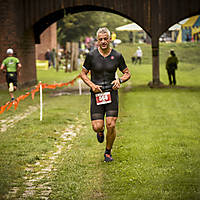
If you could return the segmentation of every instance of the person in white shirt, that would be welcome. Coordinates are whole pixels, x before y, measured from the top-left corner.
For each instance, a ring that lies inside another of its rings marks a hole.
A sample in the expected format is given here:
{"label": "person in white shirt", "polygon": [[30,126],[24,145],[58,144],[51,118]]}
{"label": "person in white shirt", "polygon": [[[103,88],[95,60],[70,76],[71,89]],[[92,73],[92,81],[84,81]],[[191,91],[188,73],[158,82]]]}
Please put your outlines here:
{"label": "person in white shirt", "polygon": [[139,46],[136,52],[136,59],[135,64],[136,64],[138,60],[140,65],[141,64],[143,53],[140,47]]}

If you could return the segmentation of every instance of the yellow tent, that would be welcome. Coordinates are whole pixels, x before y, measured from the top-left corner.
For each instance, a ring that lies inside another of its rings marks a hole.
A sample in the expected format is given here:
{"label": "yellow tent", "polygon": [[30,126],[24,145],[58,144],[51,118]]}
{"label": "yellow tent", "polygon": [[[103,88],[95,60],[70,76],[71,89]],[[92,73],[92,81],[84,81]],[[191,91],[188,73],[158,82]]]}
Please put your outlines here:
{"label": "yellow tent", "polygon": [[196,34],[200,32],[200,27],[194,27],[192,30],[192,35]]}
{"label": "yellow tent", "polygon": [[179,30],[179,31],[176,42],[179,43],[183,41],[188,41],[187,39],[189,35],[189,41],[192,40],[197,40],[197,36],[199,32],[200,34],[200,15],[198,15],[196,16],[190,17],[185,23],[181,25],[181,30]]}
{"label": "yellow tent", "polygon": [[183,24],[182,23],[182,28],[191,27],[193,26],[199,17],[199,15],[195,16],[194,16],[190,18]]}
{"label": "yellow tent", "polygon": [[176,41],[176,43],[181,43],[182,41],[182,30],[180,28]]}

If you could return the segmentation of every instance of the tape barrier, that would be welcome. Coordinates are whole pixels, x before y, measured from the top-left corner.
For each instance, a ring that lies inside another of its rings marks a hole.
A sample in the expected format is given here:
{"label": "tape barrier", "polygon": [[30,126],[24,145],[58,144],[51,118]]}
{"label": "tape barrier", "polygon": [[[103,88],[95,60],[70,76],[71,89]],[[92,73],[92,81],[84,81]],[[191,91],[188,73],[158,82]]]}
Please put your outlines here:
{"label": "tape barrier", "polygon": [[39,83],[39,84],[35,86],[35,88],[25,94],[18,97],[13,101],[9,102],[11,101],[8,102],[4,105],[0,107],[0,114],[1,114],[6,110],[8,111],[14,104],[14,109],[16,110],[20,101],[25,99],[26,98],[30,95],[32,96],[32,99],[34,99],[35,93],[39,92],[40,88],[40,85],[42,85],[42,89],[46,89],[46,88],[50,89],[54,89],[58,87],[68,86],[69,85],[73,85],[75,81],[79,78],[80,78],[80,75],[79,75],[72,80],[66,83],[47,84],[45,84]]}

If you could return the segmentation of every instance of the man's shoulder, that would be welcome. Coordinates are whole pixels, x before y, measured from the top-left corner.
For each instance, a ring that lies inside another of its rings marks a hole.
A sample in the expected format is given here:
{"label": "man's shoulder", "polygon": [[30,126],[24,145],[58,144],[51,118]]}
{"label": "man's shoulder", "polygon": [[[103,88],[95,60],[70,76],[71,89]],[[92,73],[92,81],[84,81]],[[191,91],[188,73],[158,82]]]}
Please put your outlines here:
{"label": "man's shoulder", "polygon": [[121,57],[122,55],[122,54],[114,49],[112,49],[112,55],[116,56],[117,57]]}
{"label": "man's shoulder", "polygon": [[9,56],[4,59],[4,60],[8,60],[12,57]]}
{"label": "man's shoulder", "polygon": [[98,54],[98,50],[96,49],[92,50],[88,53],[89,56],[93,56]]}
{"label": "man's shoulder", "polygon": [[13,59],[11,58],[13,57],[8,56],[10,57],[6,57],[3,61],[4,62],[8,62]]}
{"label": "man's shoulder", "polygon": [[168,58],[168,60],[172,59],[172,58],[171,54],[170,56],[168,56],[167,60]]}
{"label": "man's shoulder", "polygon": [[6,62],[8,57],[4,59],[3,58],[3,63]]}

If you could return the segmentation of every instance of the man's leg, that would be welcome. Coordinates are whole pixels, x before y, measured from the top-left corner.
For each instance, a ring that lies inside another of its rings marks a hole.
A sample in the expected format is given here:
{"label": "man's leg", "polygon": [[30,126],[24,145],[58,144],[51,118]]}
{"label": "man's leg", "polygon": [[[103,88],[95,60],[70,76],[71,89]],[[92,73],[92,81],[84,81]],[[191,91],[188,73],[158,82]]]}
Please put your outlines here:
{"label": "man's leg", "polygon": [[9,93],[12,101],[13,100],[15,99],[14,96],[14,90],[15,92],[17,88],[18,87],[14,86],[12,91],[9,90]]}
{"label": "man's leg", "polygon": [[139,57],[136,57],[135,64],[137,64],[138,58]]}
{"label": "man's leg", "polygon": [[116,137],[116,130],[115,128],[117,117],[107,117],[106,120],[107,135],[106,136],[106,148],[104,156],[105,159],[104,160],[105,162],[109,162],[113,161],[113,159],[111,155],[111,150]]}
{"label": "man's leg", "polygon": [[106,148],[109,150],[111,150],[115,139],[116,137],[116,130],[115,126],[116,126],[117,117],[106,117],[106,126],[107,130],[106,141]]}
{"label": "man's leg", "polygon": [[99,132],[105,131],[104,130],[104,120],[92,120],[92,127],[94,131],[98,133]]}
{"label": "man's leg", "polygon": [[169,82],[170,86],[172,84],[171,75],[171,74],[170,70],[167,70]]}
{"label": "man's leg", "polygon": [[7,74],[6,77],[8,88],[9,94],[11,98],[11,100],[14,100],[14,92],[16,89],[16,87],[14,83],[15,83],[15,79],[9,74]]}
{"label": "man's leg", "polygon": [[16,92],[17,86],[17,73],[14,73],[11,79],[10,78],[11,83],[9,84],[12,84],[13,87],[11,88],[9,88],[9,90],[12,102],[14,99],[15,101],[14,94],[15,90]]}
{"label": "man's leg", "polygon": [[12,100],[14,100],[14,96],[13,92],[9,92],[11,99]]}
{"label": "man's leg", "polygon": [[173,84],[176,85],[176,81],[175,70],[173,70],[172,74],[173,80]]}
{"label": "man's leg", "polygon": [[141,64],[141,56],[139,59],[139,64]]}
{"label": "man's leg", "polygon": [[97,133],[97,139],[99,143],[103,143],[104,141],[104,120],[93,120],[92,123],[93,130]]}

